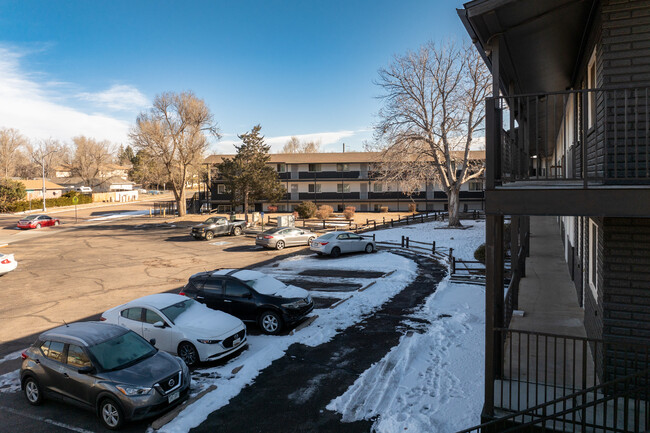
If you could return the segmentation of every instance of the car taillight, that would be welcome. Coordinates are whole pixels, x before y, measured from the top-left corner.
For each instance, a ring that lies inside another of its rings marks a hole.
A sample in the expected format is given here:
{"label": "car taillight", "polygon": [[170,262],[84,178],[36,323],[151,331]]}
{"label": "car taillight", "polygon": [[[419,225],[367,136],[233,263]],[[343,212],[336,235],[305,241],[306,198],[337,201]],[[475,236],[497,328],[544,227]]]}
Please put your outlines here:
{"label": "car taillight", "polygon": [[320,245],[326,245],[330,242],[319,242]]}
{"label": "car taillight", "polygon": [[267,235],[266,236],[265,234],[264,239],[273,239],[273,236]]}
{"label": "car taillight", "polygon": [[10,260],[9,259],[5,259],[1,261],[0,264],[9,264],[10,262]]}
{"label": "car taillight", "polygon": [[182,296],[187,296],[185,292],[182,291],[178,294]]}
{"label": "car taillight", "polygon": [[100,319],[100,321],[106,321],[107,319],[105,317],[101,316]]}
{"label": "car taillight", "polygon": [[29,358],[29,357],[25,351],[24,350],[21,354],[21,359],[24,360]]}

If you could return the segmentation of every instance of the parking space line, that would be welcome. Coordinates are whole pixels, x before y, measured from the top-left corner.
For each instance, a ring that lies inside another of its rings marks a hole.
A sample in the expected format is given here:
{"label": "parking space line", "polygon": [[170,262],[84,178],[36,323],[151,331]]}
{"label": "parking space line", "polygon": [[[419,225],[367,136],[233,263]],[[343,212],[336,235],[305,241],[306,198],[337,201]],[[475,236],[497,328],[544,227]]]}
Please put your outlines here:
{"label": "parking space line", "polygon": [[46,418],[35,415],[27,414],[15,409],[0,405],[0,410],[4,410],[15,415],[45,423],[66,429],[72,431],[80,433],[93,433],[92,431],[86,430],[82,428],[76,427],[63,423]]}

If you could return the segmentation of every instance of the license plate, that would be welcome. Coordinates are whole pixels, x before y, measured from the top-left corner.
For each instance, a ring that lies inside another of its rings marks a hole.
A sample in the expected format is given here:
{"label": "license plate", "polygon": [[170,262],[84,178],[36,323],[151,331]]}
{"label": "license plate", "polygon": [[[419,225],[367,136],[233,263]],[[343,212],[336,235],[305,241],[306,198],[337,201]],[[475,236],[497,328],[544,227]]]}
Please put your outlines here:
{"label": "license plate", "polygon": [[263,239],[263,237],[262,236],[258,236],[257,239]]}
{"label": "license plate", "polygon": [[180,394],[180,392],[179,391],[175,391],[175,392],[169,395],[168,398],[168,403],[171,403],[179,398]]}
{"label": "license plate", "polygon": [[241,339],[237,338],[238,339],[234,339],[233,342],[233,347],[239,345],[241,341]]}

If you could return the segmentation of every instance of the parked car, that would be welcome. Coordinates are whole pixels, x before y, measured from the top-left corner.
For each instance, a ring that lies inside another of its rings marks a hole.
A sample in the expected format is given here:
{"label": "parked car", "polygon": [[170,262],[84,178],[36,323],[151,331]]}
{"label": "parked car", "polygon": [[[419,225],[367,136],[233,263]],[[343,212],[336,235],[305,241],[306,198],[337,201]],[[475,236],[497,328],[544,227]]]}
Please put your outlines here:
{"label": "parked car", "polygon": [[211,361],[220,359],[243,349],[247,338],[245,326],[241,320],[221,311],[215,311],[196,301],[187,297],[173,294],[156,294],[143,297],[111,309],[102,314],[101,320],[110,323],[122,325],[148,340],[153,340],[158,349],[180,356],[189,367],[201,361]]}
{"label": "parked car", "polygon": [[290,227],[276,227],[268,230],[256,236],[255,244],[269,248],[273,248],[280,250],[287,246],[310,245],[311,243],[317,236],[316,234],[308,230]]}
{"label": "parked car", "polygon": [[134,420],[156,416],[187,398],[191,381],[189,369],[181,359],[158,350],[137,334],[121,326],[98,322],[78,322],[56,328],[42,333],[34,344],[22,353],[22,363],[20,371],[21,387],[28,402],[33,405],[40,405],[45,397],[63,400],[94,411],[105,426],[113,430],[119,429],[127,420]]}
{"label": "parked car", "polygon": [[4,254],[0,253],[0,276],[1,276],[9,272],[14,270],[17,266],[17,262],[13,254]]}
{"label": "parked car", "polygon": [[192,275],[181,293],[205,304],[210,308],[227,312],[246,322],[254,322],[258,324],[263,332],[267,334],[278,334],[286,327],[290,326],[304,319],[314,309],[314,304],[308,291],[298,287],[285,284],[272,277],[260,272],[248,270],[234,269],[222,269],[215,271],[199,273]]}
{"label": "parked car", "polygon": [[92,193],[92,188],[87,186],[81,186],[74,189],[77,191],[83,193]]}
{"label": "parked car", "polygon": [[197,240],[204,239],[209,240],[213,239],[215,235],[226,234],[230,234],[235,236],[242,235],[246,222],[242,220],[231,221],[227,218],[214,216],[209,218],[202,223],[193,227],[190,234]]}
{"label": "parked car", "polygon": [[40,229],[41,227],[52,226],[58,226],[60,223],[59,219],[50,217],[50,216],[40,214],[36,215],[30,215],[25,217],[18,221],[17,227],[21,229]]}
{"label": "parked car", "polygon": [[366,238],[351,232],[331,232],[321,236],[313,241],[310,246],[310,249],[320,255],[326,254],[332,257],[337,257],[343,253],[358,252],[364,251],[368,253],[374,252],[376,248],[375,243],[372,239]]}

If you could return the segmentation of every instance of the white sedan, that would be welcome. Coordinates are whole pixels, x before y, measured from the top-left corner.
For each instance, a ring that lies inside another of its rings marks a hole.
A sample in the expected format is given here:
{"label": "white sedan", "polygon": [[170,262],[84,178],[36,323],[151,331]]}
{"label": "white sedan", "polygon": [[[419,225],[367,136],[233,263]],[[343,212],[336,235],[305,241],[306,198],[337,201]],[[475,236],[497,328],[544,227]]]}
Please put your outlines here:
{"label": "white sedan", "polygon": [[210,361],[219,359],[243,349],[247,338],[245,326],[241,320],[221,311],[215,311],[188,297],[174,294],[154,294],[137,299],[104,312],[100,320],[121,325],[135,332],[153,344],[158,349],[177,355],[183,359],[189,367],[201,361]]}
{"label": "white sedan", "polygon": [[369,238],[365,238],[357,234],[350,232],[331,232],[323,235],[313,241],[310,246],[310,250],[314,251],[319,255],[327,254],[333,257],[338,257],[341,253],[358,252],[362,252],[371,253],[375,251],[375,244],[373,240]]}
{"label": "white sedan", "polygon": [[0,276],[5,274],[16,269],[17,265],[17,261],[15,259],[13,254],[0,254]]}

